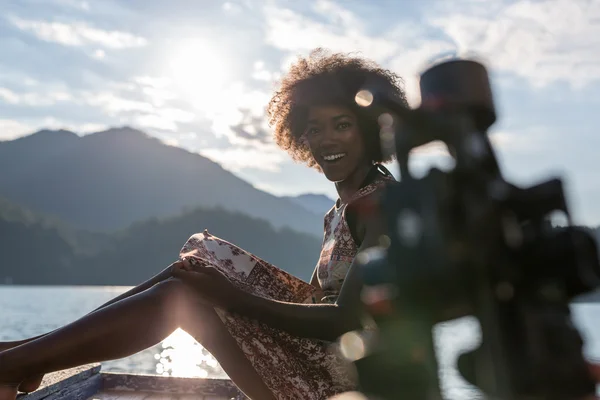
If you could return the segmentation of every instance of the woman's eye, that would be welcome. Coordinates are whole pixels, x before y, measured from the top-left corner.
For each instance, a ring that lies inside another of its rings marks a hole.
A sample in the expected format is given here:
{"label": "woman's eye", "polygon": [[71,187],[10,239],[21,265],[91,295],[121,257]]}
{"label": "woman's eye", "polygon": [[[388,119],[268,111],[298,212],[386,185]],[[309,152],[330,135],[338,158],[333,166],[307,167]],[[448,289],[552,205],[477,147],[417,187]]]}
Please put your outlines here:
{"label": "woman's eye", "polygon": [[308,128],[306,132],[308,133],[306,134],[312,135],[318,133],[318,128],[314,127],[309,127],[311,128]]}
{"label": "woman's eye", "polygon": [[342,122],[338,124],[338,129],[342,129],[343,130],[347,129],[352,125],[348,122]]}

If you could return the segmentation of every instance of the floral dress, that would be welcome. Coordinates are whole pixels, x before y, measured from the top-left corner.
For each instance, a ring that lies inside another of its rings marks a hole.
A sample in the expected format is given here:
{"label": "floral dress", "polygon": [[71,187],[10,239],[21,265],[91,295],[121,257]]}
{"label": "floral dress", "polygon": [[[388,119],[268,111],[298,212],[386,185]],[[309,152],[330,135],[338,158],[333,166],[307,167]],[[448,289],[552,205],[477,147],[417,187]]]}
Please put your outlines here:
{"label": "floral dress", "polygon": [[[213,265],[227,275],[234,284],[257,295],[281,301],[297,303],[332,303],[336,300],[347,272],[358,250],[347,223],[345,210],[349,204],[381,188],[389,178],[385,176],[378,176],[371,182],[358,191],[347,204],[337,203],[324,217],[324,236],[321,254],[317,266],[317,275],[320,289],[282,270],[238,247],[205,231],[194,235],[186,242],[180,253],[180,257],[193,257],[204,263]],[[216,307],[217,313],[248,359],[277,399],[322,400],[342,392],[355,389],[356,383],[352,365],[341,356],[336,343],[317,339],[298,337],[255,320],[229,313]]]}

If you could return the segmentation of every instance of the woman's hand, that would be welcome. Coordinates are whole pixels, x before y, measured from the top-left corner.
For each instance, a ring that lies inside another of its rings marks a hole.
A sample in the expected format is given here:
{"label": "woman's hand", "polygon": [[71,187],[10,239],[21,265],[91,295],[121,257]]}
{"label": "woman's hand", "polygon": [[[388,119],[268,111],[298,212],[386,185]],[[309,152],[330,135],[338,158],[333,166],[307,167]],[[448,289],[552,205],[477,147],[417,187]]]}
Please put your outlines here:
{"label": "woman's hand", "polygon": [[189,259],[184,259],[171,265],[171,275],[187,283],[196,290],[200,292],[207,301],[214,305],[225,309],[229,309],[239,304],[242,300],[244,292],[236,286],[219,270],[209,265],[200,265],[196,263],[192,263]]}

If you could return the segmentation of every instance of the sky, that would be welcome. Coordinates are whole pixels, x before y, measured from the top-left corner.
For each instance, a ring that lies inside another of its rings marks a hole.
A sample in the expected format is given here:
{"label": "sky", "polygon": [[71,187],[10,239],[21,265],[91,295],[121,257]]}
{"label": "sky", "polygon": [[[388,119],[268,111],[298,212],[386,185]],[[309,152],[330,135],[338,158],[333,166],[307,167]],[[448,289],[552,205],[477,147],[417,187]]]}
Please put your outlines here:
{"label": "sky", "polygon": [[[281,196],[310,192],[336,197],[333,185],[315,171],[294,162],[274,144],[263,111],[278,80],[298,55],[306,55],[315,47],[361,54],[402,75],[411,107],[419,106],[418,74],[431,62],[447,55],[476,56],[489,70],[498,116],[489,133],[506,178],[519,185],[530,185],[556,175],[565,178],[568,202],[577,223],[600,225],[600,174],[596,157],[600,140],[600,0],[403,0],[319,0],[311,1],[279,0],[127,0],[82,1],[78,0],[1,0],[0,8],[0,140],[8,140],[45,128],[66,128],[83,135],[111,127],[130,125],[173,145],[207,156],[258,188]],[[436,146],[417,152],[411,165],[418,172],[445,159]]]}

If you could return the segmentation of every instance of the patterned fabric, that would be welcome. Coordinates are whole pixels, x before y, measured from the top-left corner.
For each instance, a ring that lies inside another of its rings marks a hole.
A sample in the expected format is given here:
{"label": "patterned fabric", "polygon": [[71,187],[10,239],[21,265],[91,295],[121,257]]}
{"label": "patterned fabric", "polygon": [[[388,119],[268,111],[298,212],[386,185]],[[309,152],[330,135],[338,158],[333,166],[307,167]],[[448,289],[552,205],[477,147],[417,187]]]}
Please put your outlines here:
{"label": "patterned fabric", "polygon": [[[321,340],[296,337],[257,321],[216,308],[217,313],[248,359],[277,399],[302,400],[324,400],[338,393],[355,389],[356,381],[352,366],[342,358],[336,343]],[[180,253],[180,257],[193,257],[201,263],[210,264],[218,268],[229,277],[234,284],[257,295],[281,301],[299,303],[332,302],[336,297],[357,249],[345,219],[346,205],[337,204],[326,215],[323,248],[317,268],[318,281],[326,290],[322,291],[232,244],[205,231],[194,235],[186,242]],[[385,182],[378,179],[354,195],[353,200],[373,192]]]}
{"label": "patterned fabric", "polygon": [[325,216],[324,221],[324,237],[321,254],[318,263],[317,275],[320,286],[324,292],[324,296],[320,301],[324,303],[335,303],[339,294],[344,280],[353,260],[357,254],[358,248],[352,235],[346,219],[346,213],[348,205],[374,192],[394,178],[385,176],[378,176],[371,184],[367,185],[358,191],[350,200],[347,204],[343,204],[338,201]]}

